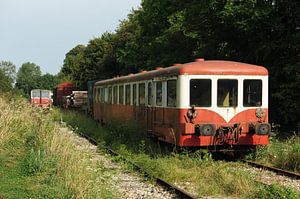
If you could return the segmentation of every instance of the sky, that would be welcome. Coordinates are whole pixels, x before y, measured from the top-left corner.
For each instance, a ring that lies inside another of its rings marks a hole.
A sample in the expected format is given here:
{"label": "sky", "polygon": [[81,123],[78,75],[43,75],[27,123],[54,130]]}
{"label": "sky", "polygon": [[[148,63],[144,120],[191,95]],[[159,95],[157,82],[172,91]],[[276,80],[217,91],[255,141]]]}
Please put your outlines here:
{"label": "sky", "polygon": [[17,66],[17,70],[24,62],[32,62],[40,66],[42,72],[54,74],[58,73],[62,65],[66,53],[78,44],[86,44],[92,39],[99,36],[106,31],[115,31],[121,20],[126,19],[132,8],[138,8],[142,0],[0,0],[0,61],[10,61]]}

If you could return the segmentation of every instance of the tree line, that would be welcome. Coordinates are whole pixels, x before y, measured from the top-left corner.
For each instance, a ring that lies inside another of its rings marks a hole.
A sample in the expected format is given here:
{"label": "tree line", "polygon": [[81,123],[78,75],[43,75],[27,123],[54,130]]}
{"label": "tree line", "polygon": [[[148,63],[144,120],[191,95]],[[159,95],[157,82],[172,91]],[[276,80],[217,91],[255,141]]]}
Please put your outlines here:
{"label": "tree line", "polygon": [[0,61],[0,93],[11,92],[18,93],[23,96],[28,97],[32,89],[43,89],[52,90],[60,82],[60,78],[56,75],[48,74],[50,73],[42,74],[39,66],[34,63],[29,62],[22,64],[18,71],[16,71],[16,66],[12,62],[8,61]]}
{"label": "tree line", "polygon": [[[300,106],[300,66],[300,2],[296,0],[246,0],[242,1],[234,0],[189,0],[185,1],[177,0],[142,0],[141,5],[138,9],[132,10],[126,19],[121,22],[114,32],[106,32],[98,37],[91,39],[87,45],[78,44],[66,54],[63,65],[58,75],[52,76],[48,74],[46,80],[37,80],[45,76],[38,72],[32,76],[33,82],[23,81],[26,76],[16,74],[16,87],[21,89],[26,93],[32,88],[43,82],[47,82],[40,87],[50,88],[60,80],[68,80],[73,82],[82,89],[86,89],[86,82],[90,80],[99,80],[155,68],[159,66],[167,67],[176,63],[184,63],[192,61],[196,58],[201,58],[217,60],[230,60],[265,66],[269,71],[269,109],[270,121],[280,125],[285,130],[292,131],[299,130]],[[15,79],[7,78],[4,85],[6,90]],[[0,81],[7,72],[0,70]],[[26,73],[27,70],[25,66],[21,73]],[[31,65],[34,63],[27,63],[24,65]]]}
{"label": "tree line", "polygon": [[89,41],[88,45],[77,45],[66,54],[61,72],[62,76],[70,79],[80,87],[86,88],[86,82],[89,80],[110,78],[117,75],[124,75],[130,73],[135,73],[141,70],[151,70],[158,66],[169,66],[175,63],[182,63],[189,62],[197,58],[230,60],[262,65],[268,68],[270,77],[270,102],[270,121],[281,124],[286,130],[295,130],[299,128],[300,84],[299,78],[300,38],[300,2],[296,0],[246,0],[242,1],[232,0],[190,0],[186,1],[176,0],[142,0],[141,5],[138,9],[132,10],[127,19],[121,21],[115,32],[107,32]]}

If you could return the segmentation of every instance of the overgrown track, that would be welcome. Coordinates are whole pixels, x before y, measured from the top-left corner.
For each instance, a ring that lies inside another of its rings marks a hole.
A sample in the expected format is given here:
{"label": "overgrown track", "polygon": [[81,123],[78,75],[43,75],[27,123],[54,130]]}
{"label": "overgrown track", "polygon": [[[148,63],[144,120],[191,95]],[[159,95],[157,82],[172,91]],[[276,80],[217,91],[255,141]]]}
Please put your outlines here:
{"label": "overgrown track", "polygon": [[284,170],[277,168],[264,165],[254,162],[246,160],[242,160],[242,162],[247,163],[249,165],[254,166],[254,167],[263,169],[275,172],[275,173],[289,177],[295,179],[300,179],[300,174],[298,173],[296,173]]}
{"label": "overgrown track", "polygon": [[[197,199],[197,197],[189,193],[175,185],[170,183],[163,179],[158,177],[154,177],[155,180],[157,184],[161,186],[165,189],[169,191],[174,192],[179,198],[188,199]],[[146,177],[152,176],[149,174],[139,166],[122,156],[113,150],[105,146],[101,146],[101,148],[103,148],[111,154],[111,155],[120,157],[125,161],[132,165],[134,168],[136,170],[143,174]],[[79,135],[87,139],[91,143],[95,145],[98,145],[97,141],[94,139],[84,134],[80,133],[79,134]]]}

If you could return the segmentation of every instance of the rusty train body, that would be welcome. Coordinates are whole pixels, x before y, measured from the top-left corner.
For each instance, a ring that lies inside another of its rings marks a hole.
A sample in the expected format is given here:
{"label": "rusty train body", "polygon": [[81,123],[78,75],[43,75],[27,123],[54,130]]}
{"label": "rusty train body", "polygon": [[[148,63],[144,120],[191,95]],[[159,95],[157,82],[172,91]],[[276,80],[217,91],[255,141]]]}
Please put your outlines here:
{"label": "rusty train body", "polygon": [[132,120],[138,122],[147,134],[156,137],[161,141],[184,147],[204,147],[213,150],[220,150],[250,148],[260,145],[267,145],[271,127],[268,121],[268,70],[261,66],[229,61],[206,61],[198,58],[195,62],[180,64],[164,68],[158,68],[152,71],[143,71],[139,73],[95,82],[93,88],[93,117],[97,120],[107,124],[114,119],[122,123]]}
{"label": "rusty train body", "polygon": [[67,96],[73,93],[71,92],[77,89],[76,88],[75,85],[71,82],[63,82],[59,84],[55,87],[53,94],[53,102],[55,106],[59,106],[63,107],[66,103],[66,96]]}

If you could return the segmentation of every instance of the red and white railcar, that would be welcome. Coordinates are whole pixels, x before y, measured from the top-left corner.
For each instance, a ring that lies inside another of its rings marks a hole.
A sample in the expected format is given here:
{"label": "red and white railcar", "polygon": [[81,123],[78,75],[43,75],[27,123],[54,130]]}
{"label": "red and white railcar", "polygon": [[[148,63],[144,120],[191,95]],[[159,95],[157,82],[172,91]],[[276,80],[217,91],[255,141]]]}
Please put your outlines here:
{"label": "red and white railcar", "polygon": [[199,59],[194,62],[183,64],[178,64],[165,68],[159,68],[155,70],[96,82],[94,90],[94,118],[104,123],[114,120],[125,122],[129,120],[135,120],[144,128],[146,132],[155,136],[163,141],[181,146],[192,146],[207,147],[212,149],[237,148],[268,144],[268,138],[271,128],[268,122],[268,72],[266,68],[260,66],[228,61],[206,61]]}
{"label": "red and white railcar", "polygon": [[51,107],[53,102],[52,97],[51,98],[52,92],[50,90],[34,89],[35,90],[31,90],[31,97],[30,101],[32,105],[32,106],[37,107],[45,108],[49,108]]}

